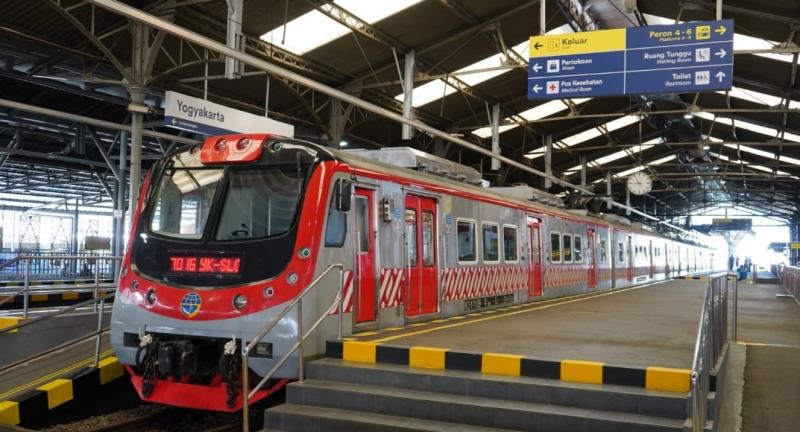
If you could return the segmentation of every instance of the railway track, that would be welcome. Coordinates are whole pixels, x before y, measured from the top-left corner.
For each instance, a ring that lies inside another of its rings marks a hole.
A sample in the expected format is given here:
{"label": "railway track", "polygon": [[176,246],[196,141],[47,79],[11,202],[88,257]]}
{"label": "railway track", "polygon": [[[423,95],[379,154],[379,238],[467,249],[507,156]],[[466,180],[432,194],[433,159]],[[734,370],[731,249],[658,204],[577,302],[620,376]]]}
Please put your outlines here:
{"label": "railway track", "polygon": [[70,431],[75,432],[197,432],[232,432],[241,430],[241,414],[214,413],[164,407],[157,407],[148,410],[136,409],[119,411],[68,424],[56,426],[46,430],[54,432]]}

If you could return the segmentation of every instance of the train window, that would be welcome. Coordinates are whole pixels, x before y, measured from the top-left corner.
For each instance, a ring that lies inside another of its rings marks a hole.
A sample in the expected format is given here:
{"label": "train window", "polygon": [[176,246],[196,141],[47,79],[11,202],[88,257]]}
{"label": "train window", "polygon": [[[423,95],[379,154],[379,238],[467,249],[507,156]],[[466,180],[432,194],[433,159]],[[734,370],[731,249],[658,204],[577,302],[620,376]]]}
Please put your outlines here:
{"label": "train window", "polygon": [[304,174],[298,173],[291,169],[268,168],[263,170],[251,170],[235,171],[231,173],[216,235],[216,240],[239,240],[272,237],[287,233],[293,224],[299,204],[304,181]]}
{"label": "train window", "polygon": [[625,260],[625,251],[624,242],[619,242],[618,245],[618,256],[619,254],[618,261],[624,264]]}
{"label": "train window", "polygon": [[201,239],[216,190],[224,171],[220,169],[208,170],[202,170],[180,169],[165,173],[160,183],[156,205],[152,218],[150,227],[153,232],[174,237],[189,239]]}
{"label": "train window", "polygon": [[556,263],[561,262],[561,237],[560,233],[552,232],[551,235],[551,248],[550,250],[551,262]]}
{"label": "train window", "polygon": [[[340,211],[336,209],[336,195],[334,192],[331,196],[326,225],[325,238],[325,247],[342,247],[345,241],[347,230],[347,222],[346,213]],[[338,185],[339,179],[333,188],[333,190],[338,190]]]}
{"label": "train window", "polygon": [[507,226],[509,225],[503,227],[503,232],[504,258],[505,262],[518,262],[518,253],[517,226]]}
{"label": "train window", "polygon": [[571,263],[573,254],[572,253],[572,235],[564,233],[562,242],[563,246],[562,252],[563,254],[563,263]]}
{"label": "train window", "polygon": [[459,262],[473,262],[477,261],[477,256],[475,236],[475,222],[459,220],[457,222],[457,230],[458,244],[457,249]]}
{"label": "train window", "polygon": [[573,240],[574,250],[574,263],[581,263],[583,262],[582,239],[582,235],[575,235]]}
{"label": "train window", "polygon": [[432,212],[428,211],[422,211],[422,241],[423,265],[429,267],[434,267],[435,257],[434,218]]}
{"label": "train window", "polygon": [[607,241],[605,240],[600,240],[600,261],[603,263],[607,262]]}
{"label": "train window", "polygon": [[408,267],[417,267],[417,214],[415,209],[405,209],[405,230],[407,245]]}
{"label": "train window", "polygon": [[369,200],[363,196],[357,196],[355,209],[356,211],[356,228],[358,231],[358,252],[368,252],[369,250],[370,223],[369,218]]}
{"label": "train window", "polygon": [[499,261],[499,230],[498,225],[485,223],[482,224],[483,254],[483,259],[484,263],[495,263]]}

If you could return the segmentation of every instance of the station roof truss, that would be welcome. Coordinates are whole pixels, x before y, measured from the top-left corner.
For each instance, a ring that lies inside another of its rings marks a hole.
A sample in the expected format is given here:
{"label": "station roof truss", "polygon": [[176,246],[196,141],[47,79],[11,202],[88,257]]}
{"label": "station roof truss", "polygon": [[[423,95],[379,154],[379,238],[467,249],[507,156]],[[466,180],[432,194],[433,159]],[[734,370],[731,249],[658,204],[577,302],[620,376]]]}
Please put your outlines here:
{"label": "station roof truss", "polygon": [[[545,172],[545,136],[552,136],[551,172],[604,196],[609,175],[613,200],[626,201],[624,179],[633,172],[646,171],[655,179],[651,193],[631,198],[631,204],[667,220],[729,205],[787,220],[798,214],[800,175],[800,82],[798,75],[800,4],[793,0],[754,3],[742,0],[725,0],[723,16],[735,19],[733,90],[725,92],[529,101],[526,96],[528,39],[539,32],[539,0],[395,0],[388,2],[352,0],[261,1],[243,0],[243,50],[393,111],[403,112],[404,89],[402,77],[405,53],[414,52],[413,118],[489,149],[492,140],[491,109],[497,104],[500,110],[500,144],[502,154]],[[542,188],[542,179],[512,167],[491,171],[489,159],[421,132],[408,141],[401,140],[400,125],[283,78],[246,67],[237,79],[224,78],[225,58],[176,37],[147,29],[82,0],[39,1],[10,0],[0,4],[0,88],[0,200],[11,202],[6,193],[24,194],[33,204],[61,198],[95,204],[113,201],[119,175],[120,130],[107,125],[57,117],[4,104],[10,100],[113,124],[129,124],[129,86],[146,87],[147,113],[143,151],[145,168],[170,149],[200,137],[163,127],[163,92],[174,90],[296,125],[296,136],[336,147],[343,142],[363,148],[408,145],[478,168],[493,184],[527,183]],[[714,19],[713,0],[639,0],[634,14],[619,8],[594,7],[588,14],[573,16],[562,0],[547,3],[547,33]],[[189,30],[224,42],[229,3],[224,0],[143,0],[128,3]],[[577,207],[589,205],[591,198],[556,184],[549,189]],[[143,36],[147,42],[144,56],[138,56],[133,47]]]}

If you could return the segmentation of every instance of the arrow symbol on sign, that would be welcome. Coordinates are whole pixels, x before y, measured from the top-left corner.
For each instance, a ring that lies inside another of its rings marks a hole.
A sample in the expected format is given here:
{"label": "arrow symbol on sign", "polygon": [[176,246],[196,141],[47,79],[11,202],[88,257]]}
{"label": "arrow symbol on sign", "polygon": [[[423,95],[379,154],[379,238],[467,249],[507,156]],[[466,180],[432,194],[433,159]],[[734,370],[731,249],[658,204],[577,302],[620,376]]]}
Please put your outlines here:
{"label": "arrow symbol on sign", "polygon": [[536,42],[536,44],[534,46],[535,49],[538,50],[542,47],[544,46],[539,42]]}
{"label": "arrow symbol on sign", "polygon": [[726,33],[727,29],[724,25],[721,25],[720,27],[715,30],[715,32],[722,36]]}
{"label": "arrow symbol on sign", "polygon": [[543,67],[539,64],[537,63],[532,67],[534,71],[534,72],[538,73],[542,68]]}
{"label": "arrow symbol on sign", "polygon": [[535,93],[539,93],[543,88],[537,84],[533,87],[533,90]]}
{"label": "arrow symbol on sign", "polygon": [[727,51],[724,49],[720,49],[719,51],[714,54],[720,57],[720,59],[724,58],[727,54]]}
{"label": "arrow symbol on sign", "polygon": [[726,76],[726,75],[724,72],[720,71],[715,75],[719,82],[721,83]]}

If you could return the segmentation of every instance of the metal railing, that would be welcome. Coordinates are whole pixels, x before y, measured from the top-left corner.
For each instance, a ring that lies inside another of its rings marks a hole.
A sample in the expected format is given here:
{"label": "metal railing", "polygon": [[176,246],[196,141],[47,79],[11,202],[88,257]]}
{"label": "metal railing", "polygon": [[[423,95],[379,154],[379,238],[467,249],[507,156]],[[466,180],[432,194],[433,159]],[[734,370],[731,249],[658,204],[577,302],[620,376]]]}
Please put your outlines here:
{"label": "metal railing", "polygon": [[[338,308],[338,338],[341,339],[342,330],[344,270],[343,264],[338,263],[330,265],[262,329],[262,331],[242,349],[242,394],[243,432],[249,432],[249,401],[280,368],[284,365],[291,355],[297,352],[298,360],[298,380],[302,382],[304,378],[304,365],[303,344],[328,315]],[[296,329],[297,339],[290,349],[283,355],[252,390],[249,389],[249,354],[263,338],[267,336],[288,313],[296,307],[297,328]],[[324,310],[307,332],[303,329],[303,300],[307,294],[311,292],[328,273],[336,267],[339,271],[338,286],[333,300],[328,308]]]}
{"label": "metal railing", "polygon": [[96,330],[77,337],[29,357],[14,362],[0,367],[0,374],[17,366],[31,361],[88,339],[95,338],[95,345],[93,367],[97,366],[99,362],[101,339],[102,335],[108,331],[108,327],[102,328],[103,316],[105,309],[105,303],[114,297],[117,292],[113,292],[101,297],[88,300],[62,308],[62,309],[20,322],[17,324],[0,330],[0,336],[7,333],[59,316],[60,316],[88,305],[93,304],[98,317]]}
{"label": "metal railing", "polygon": [[795,299],[800,300],[800,268],[792,266],[781,266],[777,273],[778,278],[780,283],[786,292],[786,294],[778,294],[777,297],[792,297]]}
{"label": "metal railing", "polygon": [[729,293],[732,284],[732,313],[731,326],[732,340],[736,340],[738,331],[738,281],[736,275],[731,273],[723,273],[710,276],[704,299],[695,347],[691,374],[692,426],[692,432],[703,432],[706,423],[708,411],[707,407],[708,395],[710,390],[709,379],[711,369],[716,366],[723,353],[726,344],[728,340],[728,302],[730,297]]}
{"label": "metal railing", "polygon": [[[74,262],[78,263],[82,260],[84,265],[88,262],[94,262],[96,270],[100,268],[99,262],[108,262],[113,270],[115,261],[121,261],[122,257],[110,256],[77,256],[61,255],[39,256],[24,255],[20,256],[0,265],[0,270],[13,265],[22,265],[23,283],[23,287],[15,292],[4,292],[0,293],[4,298],[0,300],[0,305],[4,304],[19,295],[23,295],[23,317],[27,319],[29,312],[29,308],[31,289],[31,270],[32,264],[42,260],[56,260],[66,262]],[[98,298],[100,289],[100,272],[95,270],[92,275],[93,277],[94,299]],[[97,311],[97,303],[94,303],[94,310]]]}
{"label": "metal railing", "polygon": [[[15,253],[1,252],[0,257],[0,280],[7,281],[23,281],[26,277],[30,280],[90,279],[99,274],[100,279],[113,279],[115,272],[115,267],[113,262],[101,260],[99,262],[96,258],[107,258],[111,256],[89,252],[74,254],[51,252],[39,252]],[[71,259],[63,259],[68,255]]]}

